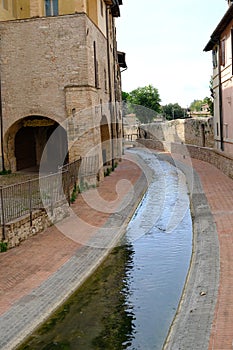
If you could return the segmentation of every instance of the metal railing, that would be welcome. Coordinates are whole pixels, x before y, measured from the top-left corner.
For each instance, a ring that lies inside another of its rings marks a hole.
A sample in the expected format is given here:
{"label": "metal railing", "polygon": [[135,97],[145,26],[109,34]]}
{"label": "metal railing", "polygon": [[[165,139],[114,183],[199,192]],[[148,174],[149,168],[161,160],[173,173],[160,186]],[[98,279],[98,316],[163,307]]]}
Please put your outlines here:
{"label": "metal railing", "polygon": [[65,165],[59,168],[57,173],[53,173],[23,182],[0,187],[0,225],[2,226],[3,238],[4,240],[5,225],[25,215],[29,215],[31,224],[32,224],[32,215],[34,211],[49,208],[53,212],[54,207],[66,202],[67,201],[70,205],[70,199],[71,191],[81,178],[90,175],[97,176],[99,165],[99,159],[97,155],[92,157],[86,157]]}

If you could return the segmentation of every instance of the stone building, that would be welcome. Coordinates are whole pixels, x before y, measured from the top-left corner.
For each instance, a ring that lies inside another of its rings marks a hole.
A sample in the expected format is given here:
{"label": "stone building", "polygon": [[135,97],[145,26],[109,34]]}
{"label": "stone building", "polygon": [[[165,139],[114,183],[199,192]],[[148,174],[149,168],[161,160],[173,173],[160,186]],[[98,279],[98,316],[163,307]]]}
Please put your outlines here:
{"label": "stone building", "polygon": [[124,53],[117,51],[116,38],[115,18],[120,17],[120,10],[121,0],[2,0],[0,4],[0,64],[1,90],[0,116],[1,120],[1,152],[2,168],[15,171],[40,165],[43,153],[43,161],[56,166],[83,156],[98,154],[100,161],[100,168],[105,163],[110,163],[121,156],[122,118],[120,106],[121,98],[121,78],[120,67],[126,67]]}
{"label": "stone building", "polygon": [[232,62],[233,52],[233,7],[232,5],[233,1],[228,0],[228,9],[219,23],[211,35],[210,39],[204,49],[205,52],[212,51],[213,73],[213,87],[214,109],[214,130],[215,148],[233,154],[233,121],[232,117],[233,111],[233,82],[232,78],[233,74],[233,66]]}

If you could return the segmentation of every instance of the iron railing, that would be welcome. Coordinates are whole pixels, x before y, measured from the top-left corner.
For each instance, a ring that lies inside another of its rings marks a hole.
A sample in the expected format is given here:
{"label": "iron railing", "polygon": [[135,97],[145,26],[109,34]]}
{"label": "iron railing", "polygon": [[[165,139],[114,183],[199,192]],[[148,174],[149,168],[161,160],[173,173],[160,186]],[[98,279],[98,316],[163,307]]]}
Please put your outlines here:
{"label": "iron railing", "polygon": [[85,176],[97,176],[99,165],[99,160],[98,156],[94,156],[90,157],[86,157],[67,164],[59,168],[58,172],[32,179],[23,182],[0,187],[0,224],[2,227],[3,237],[4,239],[5,225],[25,215],[30,215],[30,221],[32,225],[32,215],[34,211],[49,208],[53,211],[54,207],[59,205],[67,201],[70,205],[70,197],[71,191],[81,178],[85,178]]}

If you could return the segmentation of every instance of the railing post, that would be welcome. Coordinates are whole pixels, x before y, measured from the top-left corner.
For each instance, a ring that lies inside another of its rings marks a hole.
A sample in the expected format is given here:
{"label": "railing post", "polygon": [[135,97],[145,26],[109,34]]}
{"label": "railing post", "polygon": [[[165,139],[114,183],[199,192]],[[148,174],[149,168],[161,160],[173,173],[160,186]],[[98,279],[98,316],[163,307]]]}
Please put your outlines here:
{"label": "railing post", "polygon": [[50,190],[51,193],[50,194],[51,203],[50,201],[51,208],[51,214],[53,217],[54,211],[54,203],[53,190],[54,182],[50,180],[52,179],[50,177],[49,181],[52,185],[53,186],[49,186]]}
{"label": "railing post", "polygon": [[0,187],[0,198],[2,213],[2,240],[5,240],[6,236],[5,238],[5,219],[4,210],[5,210],[4,206],[3,193],[3,189],[1,185]]}
{"label": "railing post", "polygon": [[29,206],[30,222],[30,226],[32,226],[32,195],[31,186],[31,182],[29,179],[28,183],[29,199]]}
{"label": "railing post", "polygon": [[71,203],[70,198],[70,174],[68,169],[66,173],[67,179],[67,198],[69,206],[70,206]]}

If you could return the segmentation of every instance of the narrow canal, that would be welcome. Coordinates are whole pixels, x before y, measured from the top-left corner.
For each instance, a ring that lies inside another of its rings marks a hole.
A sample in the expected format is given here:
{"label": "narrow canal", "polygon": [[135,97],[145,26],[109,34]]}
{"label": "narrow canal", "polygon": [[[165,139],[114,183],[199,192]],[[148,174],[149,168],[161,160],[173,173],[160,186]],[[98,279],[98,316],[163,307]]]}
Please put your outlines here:
{"label": "narrow canal", "polygon": [[132,350],[161,350],[165,339],[177,309],[188,270],[192,251],[192,225],[189,207],[189,198],[184,175],[168,162],[161,161],[154,155],[141,151],[141,156],[154,171],[154,176],[149,188],[128,226],[127,233],[123,244],[115,248],[93,276],[36,332],[18,350],[34,349],[47,350],[51,349],[94,350],[119,350],[123,349]]}

